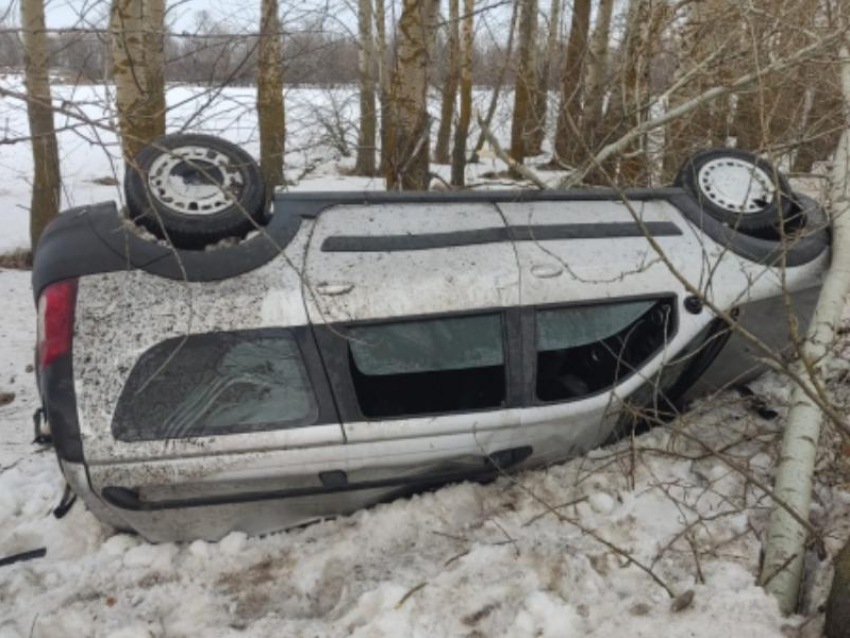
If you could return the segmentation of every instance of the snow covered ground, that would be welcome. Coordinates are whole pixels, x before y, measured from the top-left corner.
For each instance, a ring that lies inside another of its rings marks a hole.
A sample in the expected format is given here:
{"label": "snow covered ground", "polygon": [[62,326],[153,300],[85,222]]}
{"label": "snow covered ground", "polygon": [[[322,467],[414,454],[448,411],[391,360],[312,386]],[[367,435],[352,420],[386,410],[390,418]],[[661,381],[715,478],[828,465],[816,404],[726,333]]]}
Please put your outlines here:
{"label": "snow covered ground", "polygon": [[[64,488],[52,451],[31,444],[31,414],[37,405],[31,363],[35,322],[28,272],[0,270],[0,392],[15,393],[14,401],[0,408],[0,558],[44,546],[46,557],[0,568],[0,638],[241,636],[482,637],[656,636],[730,637],[819,636],[818,606],[823,600],[829,565],[812,554],[807,615],[783,620],[774,602],[754,583],[770,499],[749,479],[685,435],[695,436],[742,467],[750,477],[769,484],[789,388],[778,376],[769,375],[752,387],[781,417],[765,420],[732,391],[705,400],[677,422],[562,465],[485,485],[461,484],[297,530],[256,539],[233,533],[218,543],[150,544],[104,527],[78,503],[61,521],[50,515]],[[332,100],[324,90],[299,88],[288,93],[289,134],[288,177],[301,189],[382,188],[381,181],[341,175],[347,164],[325,139],[316,114]],[[60,134],[67,205],[121,197],[117,187],[92,182],[121,174],[113,138],[103,152],[89,127]],[[0,144],[0,252],[27,244],[28,147]],[[828,436],[819,468],[814,519],[826,532],[826,546],[831,552],[850,526],[850,469]],[[191,129],[216,131],[256,152],[256,134],[249,89],[228,89]],[[79,102],[90,118],[103,118],[104,87],[56,87],[64,99]],[[7,138],[27,134],[19,105],[2,104]],[[846,370],[831,371],[831,390],[847,405]],[[171,102],[204,99],[199,89],[179,88],[169,94]],[[189,119],[194,105],[176,108],[175,127]],[[489,161],[471,169],[473,175],[502,167]]]}

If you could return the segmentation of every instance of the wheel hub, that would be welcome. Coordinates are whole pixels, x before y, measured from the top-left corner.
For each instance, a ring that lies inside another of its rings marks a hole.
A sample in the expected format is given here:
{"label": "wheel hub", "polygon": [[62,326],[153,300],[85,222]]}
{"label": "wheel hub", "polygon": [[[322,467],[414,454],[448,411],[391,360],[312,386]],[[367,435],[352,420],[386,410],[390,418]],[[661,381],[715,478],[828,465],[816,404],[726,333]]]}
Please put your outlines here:
{"label": "wheel hub", "polygon": [[161,203],[182,213],[193,215],[210,215],[218,213],[228,208],[236,201],[244,186],[244,182],[241,173],[228,156],[212,148],[199,146],[181,146],[164,153],[153,161],[148,176],[148,188],[152,196]]}
{"label": "wheel hub", "polygon": [[709,161],[698,170],[698,182],[700,191],[705,198],[727,211],[735,213],[750,214],[762,211],[775,198],[775,189],[772,179],[764,170],[750,162],[736,158],[727,157]]}

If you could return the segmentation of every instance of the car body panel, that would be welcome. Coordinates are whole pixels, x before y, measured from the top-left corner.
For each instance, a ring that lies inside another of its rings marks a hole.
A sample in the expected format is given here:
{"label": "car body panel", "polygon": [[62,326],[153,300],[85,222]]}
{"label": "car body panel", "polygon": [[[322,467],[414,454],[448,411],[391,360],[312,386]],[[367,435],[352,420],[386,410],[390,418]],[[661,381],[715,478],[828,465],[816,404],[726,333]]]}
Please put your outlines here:
{"label": "car body panel", "polygon": [[[412,490],[466,477],[482,480],[513,470],[556,462],[603,444],[621,423],[629,401],[676,362],[678,354],[696,345],[717,318],[708,307],[688,305],[692,285],[721,311],[738,313],[741,324],[775,348],[788,343],[788,326],[766,320],[791,303],[803,329],[810,314],[829,257],[828,249],[785,269],[743,256],[742,250],[709,237],[677,203],[682,193],[659,189],[657,199],[646,193],[625,205],[614,196],[560,195],[528,201],[503,195],[433,199],[424,196],[360,202],[353,194],[295,221],[284,219],[288,239],[276,256],[255,267],[238,267],[235,275],[204,279],[203,264],[217,256],[195,257],[186,278],[112,266],[103,273],[90,264],[79,279],[73,353],[74,382],[85,463],[62,463],[68,482],[102,520],[157,541],[197,538],[217,539],[233,530],[262,533],[352,511]],[[309,427],[146,441],[118,441],[112,429],[119,397],[140,356],[168,338],[262,328],[293,328],[306,334],[312,384],[321,388],[326,419]],[[503,316],[507,383],[504,406],[494,409],[382,419],[363,418],[348,376],[347,331],[354,325],[485,312]],[[663,297],[673,300],[676,322],[666,345],[609,389],[579,399],[545,404],[535,400],[531,389],[536,352],[531,329],[537,308]],[[697,396],[759,372],[752,347],[734,335],[687,396]],[[280,203],[277,215],[292,214]]]}

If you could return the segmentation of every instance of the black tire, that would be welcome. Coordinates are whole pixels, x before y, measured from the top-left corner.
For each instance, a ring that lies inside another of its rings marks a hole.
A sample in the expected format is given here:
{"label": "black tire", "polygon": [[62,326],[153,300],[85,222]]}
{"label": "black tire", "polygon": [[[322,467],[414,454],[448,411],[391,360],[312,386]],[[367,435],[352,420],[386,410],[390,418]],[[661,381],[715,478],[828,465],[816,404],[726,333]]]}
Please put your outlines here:
{"label": "black tire", "polygon": [[127,168],[124,184],[128,214],[131,219],[158,237],[169,239],[177,248],[198,249],[226,238],[243,237],[258,225],[266,222],[266,189],[260,170],[253,158],[238,146],[216,137],[197,134],[175,134],[159,137],[141,150]]}
{"label": "black tire", "polygon": [[[708,149],[695,154],[686,160],[675,178],[674,185],[687,189],[704,211],[719,221],[743,233],[764,238],[778,237],[778,226],[791,222],[796,212],[793,193],[786,178],[768,162],[745,150],[725,149]],[[749,181],[745,187],[744,201],[733,202],[729,195],[713,183],[712,170],[716,176],[719,171],[745,171],[744,165],[750,165]],[[768,187],[773,192],[760,200],[757,195],[766,191]]]}

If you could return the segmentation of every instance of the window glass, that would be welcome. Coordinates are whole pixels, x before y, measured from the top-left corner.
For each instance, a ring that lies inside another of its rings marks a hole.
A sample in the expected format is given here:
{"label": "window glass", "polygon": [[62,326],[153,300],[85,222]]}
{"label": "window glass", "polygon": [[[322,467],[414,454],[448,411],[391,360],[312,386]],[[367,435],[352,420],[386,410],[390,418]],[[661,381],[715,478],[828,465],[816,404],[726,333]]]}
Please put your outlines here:
{"label": "window glass", "polygon": [[318,412],[313,392],[295,338],[287,330],[260,330],[198,335],[164,341],[142,355],[130,376],[120,399],[113,428],[116,438],[123,440],[168,439],[305,426],[314,423]]}
{"label": "window glass", "polygon": [[574,400],[609,388],[626,377],[652,357],[666,342],[673,330],[673,308],[671,300],[650,300],[539,310],[536,314],[537,375],[536,389],[538,398],[543,401]]}
{"label": "window glass", "polygon": [[369,375],[390,375],[394,374],[451,370],[499,365],[503,363],[501,323],[498,315],[490,315],[385,324],[350,328],[351,350],[359,371]]}
{"label": "window glass", "polygon": [[654,301],[640,301],[627,303],[616,303],[600,306],[579,306],[571,308],[538,311],[538,350],[547,351],[578,347],[599,341],[619,332],[631,324],[653,306]]}
{"label": "window glass", "polygon": [[367,417],[380,417],[477,410],[501,405],[505,397],[505,374],[501,315],[484,315],[358,326],[349,329],[349,347],[352,375],[361,412]]}

